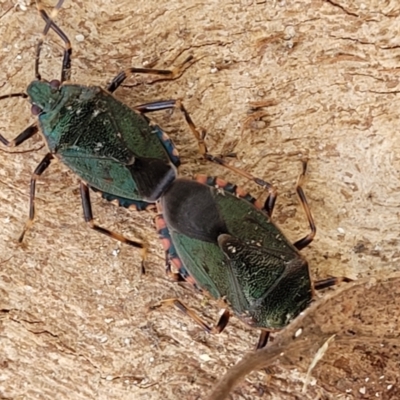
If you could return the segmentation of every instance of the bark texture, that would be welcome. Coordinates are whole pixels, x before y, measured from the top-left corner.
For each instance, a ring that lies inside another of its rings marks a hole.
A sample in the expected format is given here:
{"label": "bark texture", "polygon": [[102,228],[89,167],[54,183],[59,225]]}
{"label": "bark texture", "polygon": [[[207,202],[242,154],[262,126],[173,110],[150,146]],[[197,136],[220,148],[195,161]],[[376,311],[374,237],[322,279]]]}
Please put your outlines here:
{"label": "bark texture", "polygon": [[[55,21],[71,40],[73,49],[72,82],[105,86],[121,69],[153,65],[157,68],[173,68],[192,54],[197,61],[176,81],[151,83],[153,77],[133,76],[115,95],[131,106],[161,99],[181,98],[196,124],[206,129],[209,151],[215,154],[234,152],[238,155],[231,163],[275,184],[280,194],[274,214],[275,220],[292,242],[305,235],[309,229],[294,190],[303,157],[310,159],[305,189],[318,229],[315,241],[304,252],[315,279],[333,275],[356,279],[372,277],[378,281],[399,269],[400,151],[399,119],[400,3],[394,0],[309,0],[277,1],[239,0],[197,1],[66,0]],[[218,303],[168,281],[164,273],[164,254],[154,229],[154,212],[135,212],[118,208],[92,194],[96,222],[131,237],[143,238],[151,245],[146,275],[140,276],[140,253],[91,230],[83,223],[77,178],[62,165],[54,164],[37,184],[37,218],[21,246],[16,242],[27,218],[30,175],[46,152],[39,134],[19,148],[0,148],[0,397],[10,399],[63,399],[204,399],[218,381],[254,345],[258,334],[234,319],[220,336],[208,336],[173,308],[148,312],[148,306],[166,298],[179,297],[212,322],[217,319]],[[392,382],[390,368],[399,367],[399,353],[375,351],[376,363],[368,359],[369,340],[361,341],[365,351],[357,354],[348,367],[348,346],[336,347],[334,367],[344,377],[339,385],[333,372],[316,374],[306,394],[300,392],[309,366],[293,358],[291,368],[282,367],[250,374],[233,392],[232,399],[316,399],[399,398],[398,377]],[[33,2],[0,0],[0,94],[23,91],[34,77],[35,46],[45,26]],[[238,182],[257,195],[263,195],[260,189],[221,168],[200,159],[194,139],[179,112],[164,112],[151,116],[170,134],[182,156],[182,176],[206,173]],[[10,140],[32,121],[29,104],[21,99],[1,100],[0,132]],[[52,31],[45,39],[40,67],[44,79],[59,79],[63,44]],[[397,321],[400,307],[387,314],[387,301],[378,296],[364,304],[378,335]],[[339,320],[328,335],[346,331],[346,320]],[[356,287],[368,299],[368,285]],[[349,299],[338,297],[344,309]],[[315,314],[315,327],[324,324]],[[55,2],[43,4],[50,11]]]}

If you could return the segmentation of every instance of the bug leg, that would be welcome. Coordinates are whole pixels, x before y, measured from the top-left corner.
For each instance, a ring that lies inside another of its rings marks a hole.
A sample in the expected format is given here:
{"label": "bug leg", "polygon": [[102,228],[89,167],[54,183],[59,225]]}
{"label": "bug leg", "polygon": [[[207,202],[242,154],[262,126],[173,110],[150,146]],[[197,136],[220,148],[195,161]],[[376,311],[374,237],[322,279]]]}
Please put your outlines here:
{"label": "bug leg", "polygon": [[142,249],[142,271],[144,271],[144,265],[146,257],[147,249],[144,243],[138,240],[133,240],[129,239],[118,233],[109,230],[98,225],[94,223],[93,217],[90,197],[89,188],[84,182],[80,182],[80,189],[82,205],[83,212],[85,221],[86,221],[90,228],[95,230],[121,242],[136,248]]}
{"label": "bug leg", "polygon": [[151,310],[165,306],[173,306],[180,310],[181,312],[190,317],[205,331],[209,333],[217,334],[222,332],[228,323],[230,314],[228,310],[224,310],[217,323],[215,327],[212,328],[201,319],[196,312],[189,308],[183,303],[178,299],[174,298],[172,299],[168,299],[164,300],[157,304],[150,307]]}
{"label": "bug leg", "polygon": [[[226,162],[225,160],[219,157],[216,157],[208,153],[203,156],[208,160],[223,166],[228,169],[248,179],[265,188],[268,192],[268,196],[264,204],[263,209],[270,218],[272,215],[277,197],[277,189],[271,184],[250,174],[243,170],[235,167]],[[302,160],[302,171],[297,181],[296,190],[305,213],[310,227],[311,232],[304,237],[293,244],[299,251],[309,245],[314,239],[316,232],[316,226],[306,197],[302,188],[307,168],[307,160]]]}
{"label": "bug leg", "polygon": [[12,93],[0,96],[0,100],[8,98],[17,97],[28,98],[28,95],[26,93],[22,92],[17,92],[19,93]]}
{"label": "bug leg", "polygon": [[349,278],[345,277],[329,277],[331,278],[327,278],[314,282],[313,286],[315,290],[321,290],[332,286],[337,285],[343,282],[352,282],[353,280]]}
{"label": "bug leg", "polygon": [[268,193],[267,199],[266,199],[264,204],[263,209],[271,219],[273,211],[276,202],[277,196],[277,192],[276,188],[271,185],[269,186],[271,187],[267,187]]}
{"label": "bug leg", "polygon": [[22,233],[18,239],[18,242],[22,242],[24,237],[27,230],[32,226],[35,214],[35,202],[36,182],[37,180],[49,166],[54,157],[51,153],[48,153],[42,160],[36,168],[32,175],[30,183],[30,191],[29,212],[29,216]]}
{"label": "bug leg", "polygon": [[198,144],[200,154],[203,156],[207,153],[207,148],[204,140],[205,136],[205,131],[196,127],[190,115],[180,100],[168,100],[164,101],[158,101],[144,104],[133,107],[136,110],[142,113],[146,113],[163,110],[172,109],[177,109],[183,114],[184,118],[195,138]]}
{"label": "bug leg", "polygon": [[262,330],[258,341],[256,346],[256,350],[258,350],[264,348],[267,344],[269,339],[270,333],[269,331]]}
{"label": "bug leg", "polygon": [[307,167],[307,161],[303,161],[303,168],[302,172],[299,176],[296,186],[296,191],[299,197],[308,221],[311,232],[301,239],[297,241],[293,244],[299,251],[309,245],[313,240],[315,236],[316,232],[316,228],[314,220],[310,210],[310,208],[303,190],[301,186],[304,180]]}
{"label": "bug leg", "polygon": [[205,159],[211,162],[218,164],[239,175],[244,177],[249,180],[264,188],[268,191],[268,195],[267,199],[265,203],[265,210],[269,216],[271,216],[275,203],[277,195],[277,190],[272,184],[257,177],[255,177],[251,174],[239,168],[235,167],[227,162],[223,158],[214,156],[208,153],[204,154]]}
{"label": "bug leg", "polygon": [[[268,192],[268,196],[264,204],[263,210],[264,210],[270,218],[273,212],[277,196],[277,190],[273,185],[250,174],[245,171],[230,165],[223,158],[215,157],[207,153],[205,156],[207,160],[211,161],[223,166],[232,171],[248,179],[265,188]],[[297,181],[296,190],[305,213],[310,227],[311,232],[304,237],[293,244],[299,251],[310,244],[314,238],[316,233],[316,226],[308,204],[307,199],[302,188],[302,186],[305,176],[307,168],[307,160],[302,160],[302,171]]]}
{"label": "bug leg", "polygon": [[65,45],[63,57],[61,77],[61,82],[69,80],[71,75],[71,58],[72,50],[71,43],[66,34],[55,24],[53,20],[57,15],[64,1],[65,0],[59,0],[55,7],[54,7],[50,16],[46,12],[41,4],[36,0],[37,8],[39,13],[42,18],[46,23],[45,27],[43,31],[42,36],[38,43],[36,48],[35,71],[35,75],[36,79],[41,80],[41,76],[39,70],[39,62],[41,50],[43,45],[44,39],[50,29],[52,29],[63,41]]}
{"label": "bug leg", "polygon": [[[12,147],[16,147],[20,145],[31,137],[38,132],[38,128],[35,122],[29,126],[16,137],[12,140],[11,141],[7,140],[4,136],[0,134],[0,142],[2,143],[6,146],[10,148]],[[3,95],[0,99],[4,98]]]}
{"label": "bug leg", "polygon": [[106,90],[112,93],[123,83],[128,76],[136,73],[141,74],[147,74],[158,75],[162,77],[161,79],[154,81],[173,80],[180,76],[194,61],[193,56],[189,56],[181,65],[171,70],[166,70],[147,68],[138,68],[134,67],[121,71],[118,75],[114,77],[110,84],[107,86]]}

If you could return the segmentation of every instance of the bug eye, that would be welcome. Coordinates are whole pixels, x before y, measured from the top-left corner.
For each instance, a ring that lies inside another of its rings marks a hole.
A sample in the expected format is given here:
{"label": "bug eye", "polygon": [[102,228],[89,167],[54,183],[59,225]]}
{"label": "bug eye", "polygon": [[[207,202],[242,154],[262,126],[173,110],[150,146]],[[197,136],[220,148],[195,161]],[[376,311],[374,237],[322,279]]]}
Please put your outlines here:
{"label": "bug eye", "polygon": [[50,87],[53,89],[58,90],[61,85],[61,82],[58,80],[54,80],[50,81]]}
{"label": "bug eye", "polygon": [[32,105],[31,109],[31,113],[35,116],[39,115],[42,111],[42,109],[38,106],[34,104],[35,105]]}

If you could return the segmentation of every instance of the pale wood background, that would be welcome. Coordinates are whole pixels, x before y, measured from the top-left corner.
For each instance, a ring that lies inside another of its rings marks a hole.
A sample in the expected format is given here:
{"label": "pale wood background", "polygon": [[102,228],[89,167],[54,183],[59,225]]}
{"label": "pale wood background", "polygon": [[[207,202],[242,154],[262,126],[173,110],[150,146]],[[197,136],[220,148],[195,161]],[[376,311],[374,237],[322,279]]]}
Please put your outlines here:
{"label": "pale wood background", "polygon": [[[73,82],[105,86],[121,69],[156,62],[156,68],[172,68],[192,53],[197,60],[177,81],[137,86],[144,78],[129,80],[135,87],[118,90],[117,97],[132,105],[160,99],[181,98],[197,124],[207,129],[209,150],[214,153],[235,151],[239,157],[235,164],[277,185],[280,195],[275,213],[276,221],[293,242],[309,229],[294,191],[301,157],[309,157],[309,173],[305,188],[318,228],[316,240],[305,251],[313,276],[345,275],[355,279],[368,276],[381,277],[398,270],[399,258],[400,149],[399,126],[400,4],[396,1],[323,0],[273,1],[127,1],[96,0],[92,1],[66,1],[56,21],[73,42]],[[91,399],[203,399],[218,379],[252,347],[258,334],[243,326],[236,318],[220,336],[205,335],[188,319],[172,309],[147,313],[147,305],[176,295],[214,321],[218,312],[217,303],[168,281],[163,272],[163,252],[155,233],[152,212],[136,213],[115,207],[93,195],[96,221],[131,237],[145,238],[152,249],[146,276],[140,277],[138,252],[89,230],[83,222],[77,178],[59,163],[48,170],[38,184],[37,219],[21,247],[16,242],[26,218],[30,174],[46,152],[39,136],[22,147],[25,153],[11,154],[7,148],[0,151],[0,311],[0,397],[53,399],[56,393],[58,398]],[[33,77],[35,46],[44,26],[33,3],[0,0],[0,94],[24,90]],[[202,172],[231,178],[259,194],[259,189],[199,159],[195,142],[179,114],[163,113],[153,117],[173,138],[182,156],[182,176]],[[254,373],[235,392],[233,399],[257,399],[268,389],[274,398],[289,399],[304,398],[300,391],[306,373],[300,369],[297,374],[268,376],[264,372]],[[0,130],[11,139],[32,120],[29,104],[20,99],[1,101]],[[42,75],[48,79],[59,78],[62,44],[54,34],[49,34],[43,50]],[[318,382],[309,394],[312,399],[319,393],[330,398],[323,381]],[[361,398],[337,389],[342,398]],[[252,102],[261,107],[251,111]],[[380,398],[386,398],[383,385]]]}

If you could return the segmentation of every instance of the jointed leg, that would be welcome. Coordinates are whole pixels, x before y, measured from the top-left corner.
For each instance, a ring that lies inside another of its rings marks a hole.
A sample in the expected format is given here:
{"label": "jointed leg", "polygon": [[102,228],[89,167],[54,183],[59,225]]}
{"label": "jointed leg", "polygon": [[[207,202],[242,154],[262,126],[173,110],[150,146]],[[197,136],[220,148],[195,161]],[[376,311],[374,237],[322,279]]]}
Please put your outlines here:
{"label": "jointed leg", "polygon": [[[111,82],[108,86],[106,90],[112,93],[123,83],[128,76],[136,73],[141,74],[149,74],[162,76],[161,80],[173,80],[180,76],[194,61],[193,60],[193,56],[189,56],[181,65],[177,67],[172,70],[163,70],[148,68],[140,68],[132,67],[120,72]],[[189,62],[193,62],[192,63],[188,64]]]}
{"label": "jointed leg", "polygon": [[41,16],[46,23],[44,30],[43,29],[42,37],[39,41],[36,49],[35,70],[35,75],[36,79],[41,80],[41,76],[39,72],[39,64],[40,54],[44,39],[50,29],[50,28],[64,41],[65,47],[63,57],[61,77],[61,83],[70,79],[71,71],[71,57],[72,51],[71,42],[63,31],[54,23],[54,19],[57,15],[64,1],[65,0],[59,0],[55,7],[53,9],[51,16],[49,16],[43,8],[41,4],[37,0],[37,8]]}
{"label": "jointed leg", "polygon": [[258,350],[264,348],[267,344],[269,339],[270,333],[269,331],[262,330],[260,335],[259,338],[258,342],[256,346],[256,350]]}
{"label": "jointed leg", "polygon": [[[15,138],[10,141],[0,134],[0,142],[9,148],[16,147],[20,145],[27,140],[37,133],[39,129],[38,130],[37,122],[34,122],[20,133]],[[9,94],[0,96],[0,101],[7,98],[18,97],[26,98],[29,96],[25,93],[13,93]]]}
{"label": "jointed leg", "polygon": [[[38,128],[35,122],[29,126],[22,132],[16,137],[12,140],[10,141],[0,134],[0,142],[4,144],[6,146],[11,148],[12,147],[16,147],[18,146],[38,132]],[[5,97],[3,95],[0,99]]]}
{"label": "jointed leg", "polygon": [[[204,141],[205,133],[203,130],[198,130],[192,120],[186,109],[180,100],[167,100],[165,101],[158,101],[144,104],[133,107],[136,110],[142,113],[146,113],[163,110],[176,108],[181,111],[190,129],[198,142],[199,151],[203,156],[208,152]],[[125,80],[128,76],[136,73],[157,75],[162,76],[162,80],[173,80],[180,76],[184,71],[187,68],[193,63],[193,56],[189,56],[181,65],[171,70],[163,70],[148,68],[137,68],[133,67],[120,72],[107,87],[107,91],[113,93]]]}
{"label": "jointed leg", "polygon": [[299,251],[309,245],[313,240],[315,236],[316,232],[316,228],[315,223],[310,210],[306,197],[303,190],[301,186],[304,180],[307,167],[307,161],[303,161],[303,168],[302,172],[299,176],[296,187],[296,190],[299,197],[308,221],[310,228],[311,232],[307,235],[301,239],[295,242],[294,245]]}
{"label": "jointed leg", "polygon": [[216,326],[212,328],[203,321],[197,314],[178,299],[175,298],[171,299],[167,299],[162,301],[158,304],[150,307],[151,310],[165,306],[173,306],[180,310],[183,313],[187,315],[193,319],[202,329],[209,333],[216,334],[222,332],[228,323],[230,314],[228,310],[225,310],[219,319]]}
{"label": "jointed leg", "polygon": [[[245,171],[231,165],[221,158],[213,156],[209,154],[205,154],[206,159],[221,165],[234,172],[246,178],[267,189],[268,195],[263,208],[269,217],[271,218],[277,197],[277,190],[273,185],[250,174]],[[302,164],[303,169],[298,179],[296,186],[296,190],[308,220],[311,232],[303,238],[295,242],[293,245],[299,250],[303,249],[311,243],[315,236],[316,232],[316,227],[304,192],[301,186],[305,177],[307,166],[307,161],[303,161]]]}
{"label": "jointed leg", "polygon": [[258,185],[263,187],[267,190],[269,194],[266,201],[265,206],[265,210],[271,217],[277,195],[276,188],[271,184],[259,178],[255,177],[251,174],[239,168],[235,167],[231,165],[223,159],[219,157],[214,156],[208,153],[204,154],[204,156],[207,160],[225,167],[226,168],[239,175],[244,177],[249,180],[252,181]]}
{"label": "jointed leg", "polygon": [[80,187],[81,198],[84,217],[85,220],[91,229],[104,234],[123,243],[142,250],[142,271],[144,271],[144,263],[146,259],[147,249],[145,245],[142,241],[129,239],[124,236],[120,234],[102,227],[94,223],[92,210],[90,197],[89,188],[84,182],[81,182]]}
{"label": "jointed leg", "polygon": [[192,119],[184,106],[180,100],[167,100],[161,101],[152,102],[132,107],[136,110],[144,114],[146,113],[170,109],[179,109],[183,115],[198,144],[200,154],[203,155],[207,153],[207,149],[204,141],[205,135],[205,131],[196,127]]}
{"label": "jointed leg", "polygon": [[29,216],[24,228],[18,240],[21,244],[27,230],[32,226],[35,215],[35,202],[36,182],[37,180],[49,166],[54,157],[51,153],[48,153],[42,160],[36,168],[31,178],[30,185],[30,191],[29,212]]}
{"label": "jointed leg", "polygon": [[315,290],[321,290],[332,286],[337,285],[343,282],[352,282],[353,280],[349,278],[345,277],[329,277],[331,278],[327,278],[314,282],[313,286]]}

